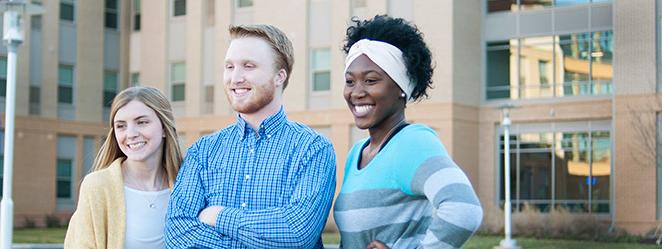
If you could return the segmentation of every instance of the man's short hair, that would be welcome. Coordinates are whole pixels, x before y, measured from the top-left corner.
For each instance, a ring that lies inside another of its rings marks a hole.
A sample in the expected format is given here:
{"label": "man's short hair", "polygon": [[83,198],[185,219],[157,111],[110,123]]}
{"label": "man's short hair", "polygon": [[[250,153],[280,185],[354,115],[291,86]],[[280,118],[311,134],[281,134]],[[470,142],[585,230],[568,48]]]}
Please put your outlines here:
{"label": "man's short hair", "polygon": [[246,25],[230,26],[229,31],[231,39],[246,37],[256,37],[265,40],[270,46],[275,53],[275,63],[277,70],[285,69],[287,76],[283,84],[283,90],[287,86],[291,73],[294,62],[293,49],[292,44],[283,31],[271,25],[259,24],[261,25]]}

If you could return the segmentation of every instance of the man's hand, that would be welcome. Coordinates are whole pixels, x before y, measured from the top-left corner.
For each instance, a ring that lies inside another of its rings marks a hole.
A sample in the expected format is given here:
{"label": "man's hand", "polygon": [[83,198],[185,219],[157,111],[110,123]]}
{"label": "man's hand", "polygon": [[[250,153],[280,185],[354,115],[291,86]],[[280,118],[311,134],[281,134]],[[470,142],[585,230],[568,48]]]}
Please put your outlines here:
{"label": "man's hand", "polygon": [[387,246],[382,242],[378,240],[375,240],[371,242],[366,246],[366,249],[389,249],[389,247]]}
{"label": "man's hand", "polygon": [[215,227],[217,218],[219,213],[223,208],[222,206],[209,206],[204,209],[199,213],[198,217],[200,221],[208,225]]}

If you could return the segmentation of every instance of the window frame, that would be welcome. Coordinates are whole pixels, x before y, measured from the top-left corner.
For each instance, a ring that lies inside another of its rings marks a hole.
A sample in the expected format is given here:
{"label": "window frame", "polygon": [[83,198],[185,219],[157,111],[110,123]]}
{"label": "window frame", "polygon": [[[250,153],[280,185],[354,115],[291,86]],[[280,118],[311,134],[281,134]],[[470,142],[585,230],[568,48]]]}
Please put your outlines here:
{"label": "window frame", "polygon": [[[170,88],[169,86],[170,94],[170,101],[179,103],[182,102],[186,101],[186,64],[183,60],[178,62],[174,62],[170,63],[170,68],[169,66],[170,72],[169,82]],[[175,68],[178,64],[183,66],[183,76],[181,80],[177,79],[174,79]],[[175,99],[180,95],[174,95],[176,94],[175,87],[180,88],[178,87],[183,87],[183,95],[180,100],[179,98]]]}
{"label": "window frame", "polygon": [[[62,104],[73,105],[75,102],[75,81],[76,83],[75,67],[74,65],[64,64],[59,64],[58,69],[58,83],[57,81],[58,91],[57,102],[58,104]],[[67,68],[71,69],[71,85],[63,85],[61,79],[60,72],[63,68]],[[61,99],[61,93],[60,93],[63,88],[70,88],[71,93],[71,102],[62,102]]]}
{"label": "window frame", "polygon": [[[326,94],[330,93],[332,86],[331,81],[331,59],[332,55],[330,47],[316,47],[310,49],[310,92],[313,94]],[[315,76],[320,73],[328,73],[329,76],[328,89],[316,90],[315,87],[316,85]],[[321,67],[318,65],[316,65],[316,52],[325,50],[328,55],[328,61],[326,67]]]}
{"label": "window frame", "polygon": [[[114,9],[112,8],[108,8],[107,4],[109,0],[104,0],[104,28],[106,29],[115,30],[119,30],[120,22],[120,11],[119,9],[121,4],[120,0],[115,0],[115,5]],[[109,27],[108,18],[109,13],[115,15],[114,22],[114,27]]]}
{"label": "window frame", "polygon": [[[76,5],[76,1],[74,0],[60,0],[59,4],[59,19],[62,23],[62,21],[69,23],[76,23],[77,19],[76,16],[77,10]],[[63,5],[67,5],[71,7],[72,11],[72,15],[70,20],[68,19],[63,19]]]}

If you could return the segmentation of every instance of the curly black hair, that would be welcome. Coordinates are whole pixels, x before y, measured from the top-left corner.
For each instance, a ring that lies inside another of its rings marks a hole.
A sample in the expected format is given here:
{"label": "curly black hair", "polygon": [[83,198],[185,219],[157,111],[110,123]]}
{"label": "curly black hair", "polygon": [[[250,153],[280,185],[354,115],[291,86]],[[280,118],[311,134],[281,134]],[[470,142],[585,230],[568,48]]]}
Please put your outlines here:
{"label": "curly black hair", "polygon": [[411,95],[412,99],[418,100],[422,97],[428,97],[427,93],[427,89],[432,87],[432,77],[434,69],[432,63],[431,53],[423,39],[423,35],[416,26],[401,18],[393,18],[386,15],[377,15],[373,19],[360,21],[357,17],[352,18],[354,25],[347,28],[346,33],[346,38],[343,50],[347,55],[352,45],[362,39],[366,39],[385,42],[390,44],[400,49],[403,53],[408,75],[415,85]]}

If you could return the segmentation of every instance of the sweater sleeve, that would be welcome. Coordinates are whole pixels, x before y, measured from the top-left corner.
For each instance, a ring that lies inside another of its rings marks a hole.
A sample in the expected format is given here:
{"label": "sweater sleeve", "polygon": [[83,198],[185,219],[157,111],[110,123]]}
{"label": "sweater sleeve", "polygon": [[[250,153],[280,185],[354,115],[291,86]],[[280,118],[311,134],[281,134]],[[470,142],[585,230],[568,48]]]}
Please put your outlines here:
{"label": "sweater sleeve", "polygon": [[64,243],[64,248],[97,248],[96,242],[101,242],[101,245],[105,245],[106,238],[96,237],[99,234],[104,234],[103,231],[95,231],[93,219],[91,201],[90,203],[91,193],[90,186],[85,179],[81,185],[81,186],[77,208],[70,220]]}
{"label": "sweater sleeve", "polygon": [[412,181],[412,192],[417,195],[424,195],[433,207],[432,220],[420,245],[424,248],[459,248],[468,240],[481,224],[483,213],[478,199],[468,179],[462,170],[447,156],[433,156],[424,161],[417,169]]}

